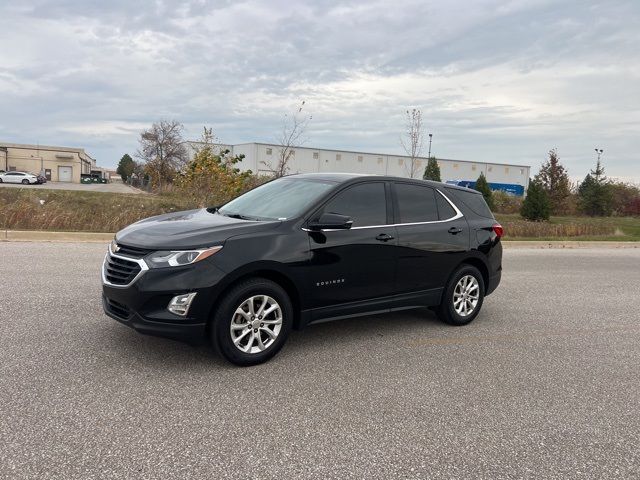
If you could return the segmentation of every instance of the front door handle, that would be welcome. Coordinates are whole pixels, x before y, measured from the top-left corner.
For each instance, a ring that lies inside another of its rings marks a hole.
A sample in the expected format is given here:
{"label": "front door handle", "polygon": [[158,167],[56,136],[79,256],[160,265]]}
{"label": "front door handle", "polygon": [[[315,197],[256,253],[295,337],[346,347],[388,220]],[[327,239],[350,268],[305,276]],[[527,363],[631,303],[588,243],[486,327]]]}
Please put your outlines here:
{"label": "front door handle", "polygon": [[394,239],[394,237],[385,233],[381,233],[374,238],[379,241],[386,242]]}
{"label": "front door handle", "polygon": [[462,232],[463,231],[462,228],[456,227],[451,227],[448,231],[448,233],[455,235]]}

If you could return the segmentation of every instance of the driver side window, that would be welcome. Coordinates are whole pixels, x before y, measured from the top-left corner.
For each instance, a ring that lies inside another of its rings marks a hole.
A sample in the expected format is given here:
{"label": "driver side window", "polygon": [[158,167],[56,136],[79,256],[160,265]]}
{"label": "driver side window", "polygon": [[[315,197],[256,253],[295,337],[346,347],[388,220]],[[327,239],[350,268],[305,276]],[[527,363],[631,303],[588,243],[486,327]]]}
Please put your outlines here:
{"label": "driver side window", "polygon": [[348,188],[340,192],[325,205],[319,214],[326,213],[334,213],[348,216],[352,218],[354,227],[364,226],[385,225],[387,220],[385,184],[381,182],[359,184]]}

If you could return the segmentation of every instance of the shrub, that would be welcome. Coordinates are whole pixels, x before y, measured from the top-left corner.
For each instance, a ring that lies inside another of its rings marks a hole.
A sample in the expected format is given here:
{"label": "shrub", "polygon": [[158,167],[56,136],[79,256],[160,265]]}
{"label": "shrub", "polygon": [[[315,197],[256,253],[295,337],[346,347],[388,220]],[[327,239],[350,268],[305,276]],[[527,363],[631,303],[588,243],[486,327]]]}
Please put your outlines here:
{"label": "shrub", "polygon": [[544,221],[549,219],[550,213],[550,203],[547,195],[539,181],[535,180],[530,182],[526,197],[523,202],[520,212],[521,216],[532,221]]}
{"label": "shrub", "polygon": [[494,204],[493,203],[493,198],[492,191],[482,171],[476,182],[475,186],[475,190],[481,192],[486,202],[490,209],[493,209]]}
{"label": "shrub", "polygon": [[495,213],[508,214],[512,214],[519,213],[522,205],[523,199],[522,197],[511,195],[503,191],[498,190],[492,193],[493,201],[494,205],[493,210]]}

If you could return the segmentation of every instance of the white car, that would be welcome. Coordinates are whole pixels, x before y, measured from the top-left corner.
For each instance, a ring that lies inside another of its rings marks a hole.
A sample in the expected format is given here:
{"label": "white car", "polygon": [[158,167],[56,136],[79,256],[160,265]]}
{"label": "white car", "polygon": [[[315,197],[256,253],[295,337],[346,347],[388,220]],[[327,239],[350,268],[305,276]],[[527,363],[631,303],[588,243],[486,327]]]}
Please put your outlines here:
{"label": "white car", "polygon": [[11,171],[0,174],[0,183],[20,183],[25,185],[38,183],[37,176],[25,172]]}

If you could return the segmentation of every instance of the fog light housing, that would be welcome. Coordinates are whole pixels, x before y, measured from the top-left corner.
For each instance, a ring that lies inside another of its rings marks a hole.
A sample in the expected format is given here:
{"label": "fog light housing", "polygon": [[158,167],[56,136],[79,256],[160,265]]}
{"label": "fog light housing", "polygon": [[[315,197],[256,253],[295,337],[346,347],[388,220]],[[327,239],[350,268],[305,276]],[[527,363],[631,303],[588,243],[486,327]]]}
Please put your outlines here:
{"label": "fog light housing", "polygon": [[179,295],[172,298],[167,308],[170,312],[176,315],[182,316],[186,316],[191,304],[197,293],[197,292]]}

